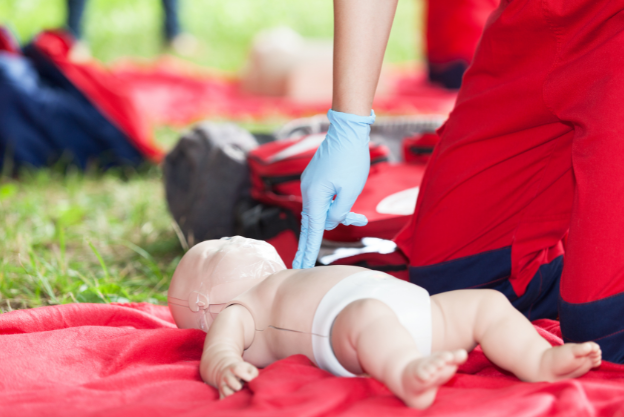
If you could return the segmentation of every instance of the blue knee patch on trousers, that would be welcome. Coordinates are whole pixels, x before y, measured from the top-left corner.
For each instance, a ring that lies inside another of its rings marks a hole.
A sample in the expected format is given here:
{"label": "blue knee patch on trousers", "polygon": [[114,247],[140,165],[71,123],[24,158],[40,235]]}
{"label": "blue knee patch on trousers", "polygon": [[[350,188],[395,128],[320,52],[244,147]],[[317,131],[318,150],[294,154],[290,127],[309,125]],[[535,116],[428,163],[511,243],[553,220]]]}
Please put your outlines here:
{"label": "blue knee patch on trousers", "polygon": [[559,283],[563,266],[563,256],[558,257],[548,264],[541,265],[524,292],[520,298],[515,292],[509,280],[511,273],[511,247],[505,247],[500,249],[490,251],[437,264],[420,267],[410,267],[410,281],[428,290],[431,295],[452,290],[482,288],[495,289],[505,294],[512,304],[530,320],[545,318],[555,319],[558,315],[557,306],[559,291]]}
{"label": "blue knee patch on trousers", "polygon": [[602,299],[585,303],[569,303],[559,298],[559,307],[562,333],[565,342],[577,342],[594,341],[600,345],[604,359],[610,361],[624,364],[624,292]]}

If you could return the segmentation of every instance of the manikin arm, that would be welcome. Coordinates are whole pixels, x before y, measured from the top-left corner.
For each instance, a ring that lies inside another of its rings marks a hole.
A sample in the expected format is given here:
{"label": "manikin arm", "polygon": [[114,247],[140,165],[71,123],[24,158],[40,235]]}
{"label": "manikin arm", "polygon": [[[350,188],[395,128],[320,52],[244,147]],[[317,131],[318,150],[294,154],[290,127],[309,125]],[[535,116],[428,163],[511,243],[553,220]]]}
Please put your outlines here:
{"label": "manikin arm", "polygon": [[242,381],[249,381],[259,375],[256,367],[243,361],[242,356],[244,350],[250,346],[253,340],[255,329],[253,317],[247,309],[239,305],[233,305],[221,311],[212,324],[207,334],[201,359],[200,372],[203,380],[219,390],[221,399],[241,389],[243,385]]}

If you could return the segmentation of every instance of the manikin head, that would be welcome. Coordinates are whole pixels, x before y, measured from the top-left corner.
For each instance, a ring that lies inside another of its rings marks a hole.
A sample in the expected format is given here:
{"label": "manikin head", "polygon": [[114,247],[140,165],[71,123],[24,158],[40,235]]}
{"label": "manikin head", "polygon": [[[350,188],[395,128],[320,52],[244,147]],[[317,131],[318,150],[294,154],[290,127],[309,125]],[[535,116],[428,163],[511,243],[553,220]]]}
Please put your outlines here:
{"label": "manikin head", "polygon": [[168,303],[174,319],[179,328],[195,328],[207,331],[215,317],[231,300],[259,283],[271,274],[287,268],[273,246],[265,242],[236,236],[235,237],[204,241],[194,246],[183,256],[174,273],[168,292]]}

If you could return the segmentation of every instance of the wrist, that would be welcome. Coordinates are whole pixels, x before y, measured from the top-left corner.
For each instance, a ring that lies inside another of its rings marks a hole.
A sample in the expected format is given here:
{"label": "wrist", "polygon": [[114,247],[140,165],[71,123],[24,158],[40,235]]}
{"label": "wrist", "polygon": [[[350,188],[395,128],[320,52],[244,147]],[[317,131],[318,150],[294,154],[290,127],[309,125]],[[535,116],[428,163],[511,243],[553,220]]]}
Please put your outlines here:
{"label": "wrist", "polygon": [[365,103],[356,103],[352,101],[343,102],[339,100],[335,99],[332,102],[331,109],[338,112],[346,113],[365,117],[369,115],[371,108],[372,104],[371,102]]}
{"label": "wrist", "polygon": [[338,122],[343,122],[360,124],[369,126],[375,122],[376,116],[372,108],[368,116],[363,116],[351,113],[347,113],[334,110],[330,109],[327,114],[327,115],[331,123]]}
{"label": "wrist", "polygon": [[330,124],[327,136],[326,136],[328,144],[335,143],[349,144],[357,146],[368,146],[370,130],[370,126],[375,120],[375,113],[371,110],[370,116],[362,116],[346,113],[338,112],[330,109],[327,114]]}

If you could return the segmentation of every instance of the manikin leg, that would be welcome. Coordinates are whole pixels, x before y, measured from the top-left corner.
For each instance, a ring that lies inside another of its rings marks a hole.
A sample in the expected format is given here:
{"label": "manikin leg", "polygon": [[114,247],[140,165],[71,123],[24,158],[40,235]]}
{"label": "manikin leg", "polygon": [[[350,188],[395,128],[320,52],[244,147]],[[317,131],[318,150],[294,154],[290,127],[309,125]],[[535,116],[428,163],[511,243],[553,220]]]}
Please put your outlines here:
{"label": "manikin leg", "polygon": [[439,294],[432,297],[433,335],[433,350],[462,348],[470,351],[476,343],[480,344],[486,356],[495,364],[513,373],[522,380],[530,382],[562,380],[582,375],[592,368],[601,365],[601,352],[597,343],[589,342],[579,344],[569,343],[562,346],[553,347],[539,335],[530,322],[512,306],[503,294],[492,290],[463,290]]}
{"label": "manikin leg", "polygon": [[554,347],[541,337],[529,321],[511,305],[503,294],[493,290],[461,290],[431,296],[433,329],[432,356],[422,357],[409,333],[400,323],[395,313],[383,302],[372,299],[359,300],[348,305],[336,318],[331,337],[333,350],[340,363],[349,371],[356,374],[366,373],[381,381],[410,407],[425,408],[432,404],[439,386],[452,377],[458,366],[466,360],[468,351],[480,344],[486,356],[495,364],[513,373],[522,380],[530,382],[561,380],[581,376],[592,368],[601,365],[601,350],[595,342],[576,344],[572,343]]}
{"label": "manikin leg", "polygon": [[452,377],[458,366],[466,360],[467,354],[464,349],[437,352],[428,357],[424,357],[419,353],[415,343],[408,331],[401,325],[395,313],[383,302],[371,298],[352,302],[338,315],[333,326],[331,338],[333,349],[338,360],[348,371],[357,374],[366,373],[386,384],[389,389],[409,406],[417,408],[426,408],[432,403],[439,387]]}

